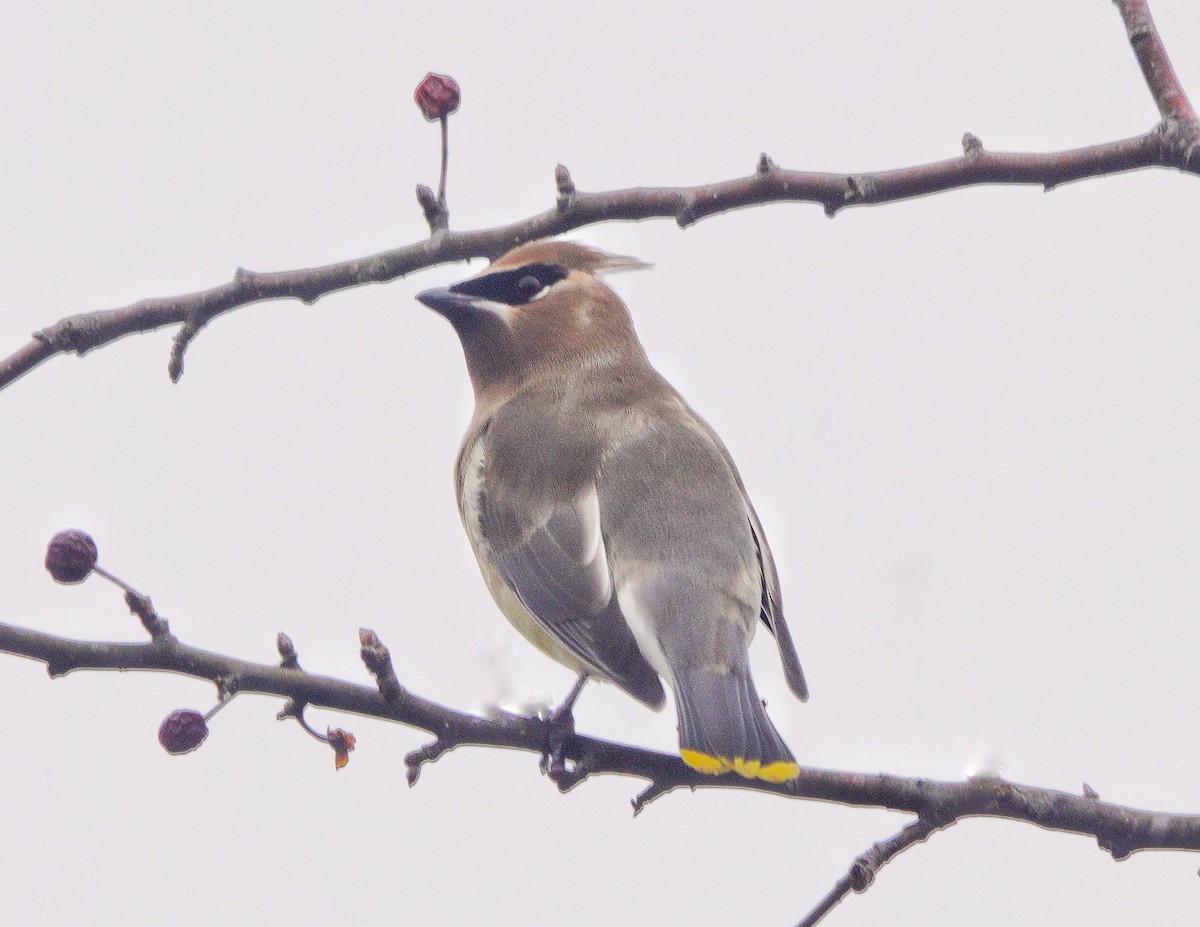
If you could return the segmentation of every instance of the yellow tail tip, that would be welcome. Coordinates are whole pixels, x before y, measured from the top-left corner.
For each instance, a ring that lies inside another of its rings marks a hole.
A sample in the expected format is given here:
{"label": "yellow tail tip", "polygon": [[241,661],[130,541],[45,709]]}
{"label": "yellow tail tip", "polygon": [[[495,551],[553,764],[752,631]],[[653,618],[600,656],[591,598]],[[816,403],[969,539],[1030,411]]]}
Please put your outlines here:
{"label": "yellow tail tip", "polygon": [[765,764],[758,760],[747,760],[740,757],[730,758],[706,754],[699,751],[684,749],[681,753],[681,759],[691,768],[705,775],[719,775],[732,771],[748,779],[759,779],[773,783],[781,783],[799,777],[799,767],[797,763],[789,761],[777,761]]}

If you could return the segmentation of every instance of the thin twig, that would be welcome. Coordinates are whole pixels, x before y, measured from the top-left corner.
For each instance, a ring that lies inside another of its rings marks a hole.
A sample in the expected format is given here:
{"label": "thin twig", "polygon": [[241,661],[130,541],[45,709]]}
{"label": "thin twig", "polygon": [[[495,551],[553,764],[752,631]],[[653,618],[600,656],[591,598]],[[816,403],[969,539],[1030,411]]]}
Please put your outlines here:
{"label": "thin twig", "polygon": [[852,891],[859,893],[864,892],[873,883],[878,871],[900,853],[917,843],[922,842],[942,826],[933,822],[931,818],[918,818],[888,840],[875,844],[867,851],[856,858],[849,870],[813,910],[798,923],[796,927],[813,927]]}
{"label": "thin twig", "polygon": [[308,723],[304,713],[307,704],[295,699],[289,699],[282,710],[277,715],[277,720],[284,720],[290,718],[296,721],[303,731],[319,742],[329,744],[329,738],[316,730]]}
{"label": "thin twig", "polygon": [[652,782],[646,788],[631,800],[631,804],[634,816],[638,816],[649,804],[658,798],[668,793],[670,787],[662,785],[656,782]]}
{"label": "thin twig", "polygon": [[1144,77],[1164,121],[1197,121],[1197,115],[1179,80],[1155,25],[1146,0],[1114,0],[1126,27],[1127,35]]}
{"label": "thin twig", "polygon": [[123,590],[127,607],[141,621],[143,626],[154,640],[162,642],[170,639],[169,623],[156,612],[149,596],[143,594],[119,578],[97,565],[93,565],[91,569],[95,573]]}

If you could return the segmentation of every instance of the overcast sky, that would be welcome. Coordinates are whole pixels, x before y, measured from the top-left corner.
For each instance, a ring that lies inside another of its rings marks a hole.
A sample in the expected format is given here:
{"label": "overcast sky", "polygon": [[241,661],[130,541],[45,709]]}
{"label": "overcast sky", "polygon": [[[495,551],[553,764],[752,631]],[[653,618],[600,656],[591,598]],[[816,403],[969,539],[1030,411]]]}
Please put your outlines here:
{"label": "overcast sky", "polygon": [[[801,764],[957,780],[972,768],[1078,793],[1085,780],[1107,801],[1198,813],[1200,531],[1196,178],[1149,170],[1056,189],[978,188],[826,218],[813,204],[738,211],[681,231],[670,221],[589,227],[573,237],[656,265],[614,278],[653,360],[727,441],[767,527],[813,699],[791,700],[765,634],[752,649],[758,684]],[[763,150],[785,167],[861,172],[954,157],[967,130],[996,150],[1053,150],[1141,134],[1158,118],[1111,2],[646,4],[7,3],[0,8],[4,197],[0,218],[0,356],[63,316],[221,285],[240,267],[280,271],[360,257],[421,239],[427,232],[412,186],[437,183],[438,133],[411,104],[412,89],[429,69],[457,77],[464,101],[451,123],[450,220],[463,230],[512,221],[550,207],[558,161],[584,190],[699,183],[749,174]],[[563,697],[572,677],[517,637],[491,603],[457,519],[450,472],[472,400],[453,330],[412,296],[479,270],[478,261],[321,299],[256,305],[216,320],[194,343],[178,386],[166,378],[171,330],[46,363],[0,395],[0,620],[90,640],[143,640],[115,589],[97,580],[57,587],[42,569],[45,542],[62,527],[90,530],[106,567],[147,593],[188,644],[271,662],[278,630],[290,633],[306,669],[365,682],[356,629],[375,628],[412,691],[459,708]],[[261,696],[236,699],[197,754],[169,758],[154,739],[159,720],[176,707],[209,708],[213,687],[175,676],[80,673],[51,683],[39,663],[0,657],[2,903],[10,923],[185,924],[793,925],[863,851],[906,824],[905,816],[723,791],[668,795],[634,821],[628,803],[642,782],[603,777],[561,797],[527,754],[467,748],[442,757],[408,790],[402,757],[428,738],[404,727],[313,711],[312,723],[349,728],[360,742],[346,770]],[[904,855],[825,921],[834,926],[1184,923],[1200,904],[1199,856],[1145,852],[1117,865],[1091,841],[1002,821],[968,820]],[[653,714],[611,687],[589,686],[576,711],[583,732],[671,751],[674,711]],[[1183,83],[1200,99],[1200,6],[1181,0],[1151,2]]]}

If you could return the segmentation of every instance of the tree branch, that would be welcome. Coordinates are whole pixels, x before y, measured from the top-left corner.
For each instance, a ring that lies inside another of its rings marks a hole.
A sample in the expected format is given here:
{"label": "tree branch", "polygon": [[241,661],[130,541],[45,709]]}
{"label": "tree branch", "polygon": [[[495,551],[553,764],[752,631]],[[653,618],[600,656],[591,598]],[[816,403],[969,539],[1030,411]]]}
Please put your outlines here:
{"label": "tree branch", "polygon": [[1154,23],[1146,0],[1114,0],[1125,24],[1127,35],[1148,86],[1164,121],[1197,121],[1197,116],[1178,78]]}
{"label": "tree branch", "polygon": [[[303,671],[298,668],[254,663],[192,647],[166,633],[147,643],[109,643],[73,640],[0,622],[0,652],[45,662],[52,678],[82,670],[166,671],[211,681],[227,693],[255,693],[404,724],[433,734],[438,742],[409,756],[410,781],[415,781],[420,765],[458,746],[493,746],[545,755],[560,742],[563,756],[574,768],[559,786],[565,791],[594,774],[623,774],[650,780],[652,797],[680,788],[739,788],[791,798],[823,800],[850,806],[879,808],[916,814],[928,826],[945,827],[965,817],[992,817],[1027,822],[1047,829],[1093,836],[1118,861],[1144,848],[1200,851],[1200,815],[1180,815],[1139,810],[1103,802],[1092,794],[1079,795],[1007,782],[998,778],[975,777],[958,782],[802,768],[798,779],[786,784],[703,775],[690,769],[676,756],[577,734],[565,735],[546,719],[508,714],[485,718],[460,712],[417,696],[396,683],[385,649],[372,632],[364,632],[363,648],[372,671],[384,690]],[[901,847],[880,860],[887,862]]]}
{"label": "tree branch", "polygon": [[764,154],[753,174],[737,179],[689,187],[639,188],[596,193],[578,192],[561,164],[556,172],[556,207],[503,227],[455,233],[429,211],[440,203],[426,187],[422,204],[431,226],[430,239],[367,257],[311,269],[264,273],[239,269],[230,283],[197,293],[144,300],[126,307],[71,316],[33,335],[33,340],[0,363],[0,390],[56,354],[82,354],[133,333],[148,332],[169,325],[181,325],[168,366],[173,381],[182,376],[184,351],[200,330],[217,316],[248,304],[290,297],[310,304],[325,295],[362,284],[387,282],[428,267],[478,257],[493,258],[525,241],[560,234],[602,222],[672,218],[682,227],[731,210],[770,203],[807,202],[820,204],[830,217],[848,206],[875,205],[981,184],[1041,185],[1046,191],[1070,181],[1148,167],[1168,167],[1200,175],[1200,123],[1172,67],[1145,0],[1114,0],[1124,21],[1129,39],[1163,120],[1150,132],[1133,138],[1054,153],[990,152],[969,132],[963,139],[963,156],[939,162],[864,174],[814,172],[782,169]]}
{"label": "tree branch", "polygon": [[909,824],[898,833],[887,840],[873,845],[870,849],[856,858],[846,875],[841,878],[824,898],[796,927],[813,927],[851,892],[861,893],[871,886],[879,870],[901,852],[916,844],[925,840],[934,832],[949,825],[935,822],[931,817],[922,817]]}

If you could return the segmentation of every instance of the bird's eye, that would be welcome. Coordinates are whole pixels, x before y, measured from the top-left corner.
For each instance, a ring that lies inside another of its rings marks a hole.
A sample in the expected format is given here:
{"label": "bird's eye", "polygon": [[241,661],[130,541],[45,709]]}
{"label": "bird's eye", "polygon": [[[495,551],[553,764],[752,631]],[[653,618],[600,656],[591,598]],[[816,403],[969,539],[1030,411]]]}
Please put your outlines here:
{"label": "bird's eye", "polygon": [[517,294],[525,301],[529,301],[533,299],[544,289],[544,285],[536,276],[530,275],[526,275],[519,280],[517,284]]}
{"label": "bird's eye", "polygon": [[569,270],[562,265],[538,262],[509,270],[499,270],[463,281],[450,287],[451,292],[470,297],[476,297],[513,306],[531,302],[545,295],[549,288],[569,276]]}

